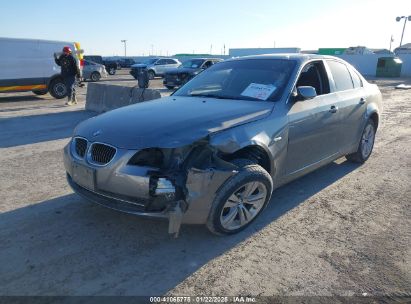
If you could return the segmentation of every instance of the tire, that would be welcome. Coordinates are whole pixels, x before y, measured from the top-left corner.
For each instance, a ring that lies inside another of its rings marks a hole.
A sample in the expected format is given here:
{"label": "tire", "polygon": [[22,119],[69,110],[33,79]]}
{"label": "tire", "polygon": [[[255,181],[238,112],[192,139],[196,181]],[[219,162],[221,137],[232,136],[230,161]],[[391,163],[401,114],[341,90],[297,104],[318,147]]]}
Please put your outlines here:
{"label": "tire", "polygon": [[172,86],[166,85],[165,87],[170,90],[172,90],[176,87],[174,86]]}
{"label": "tire", "polygon": [[[248,160],[241,159],[232,162],[240,167],[239,172],[226,181],[220,188],[216,195],[211,208],[207,223],[207,228],[213,233],[219,235],[228,235],[237,233],[248,227],[260,214],[270,200],[273,189],[273,184],[270,174],[260,166]],[[252,204],[246,199],[255,196]],[[246,195],[245,199],[239,196]],[[248,197],[247,195],[247,189],[249,192]],[[253,186],[255,189],[253,192]]]}
{"label": "tire", "polygon": [[348,155],[346,155],[346,159],[352,162],[359,163],[363,163],[368,160],[372,152],[374,144],[375,138],[376,129],[374,121],[371,119],[369,119],[366,124],[363,130],[358,148],[356,152]]}
{"label": "tire", "polygon": [[156,76],[154,71],[153,70],[149,70],[147,73],[149,80],[151,80],[155,78],[155,76]]}
{"label": "tire", "polygon": [[44,95],[48,93],[48,91],[46,90],[36,90],[32,91],[34,94],[39,95]]}
{"label": "tire", "polygon": [[94,82],[96,82],[100,80],[101,76],[99,72],[94,72],[90,75],[90,79]]}
{"label": "tire", "polygon": [[57,99],[61,99],[67,96],[67,88],[63,80],[59,78],[56,78],[50,82],[49,89],[49,91],[50,95]]}
{"label": "tire", "polygon": [[114,67],[110,67],[108,70],[108,74],[111,75],[115,75],[116,73],[116,69]]}

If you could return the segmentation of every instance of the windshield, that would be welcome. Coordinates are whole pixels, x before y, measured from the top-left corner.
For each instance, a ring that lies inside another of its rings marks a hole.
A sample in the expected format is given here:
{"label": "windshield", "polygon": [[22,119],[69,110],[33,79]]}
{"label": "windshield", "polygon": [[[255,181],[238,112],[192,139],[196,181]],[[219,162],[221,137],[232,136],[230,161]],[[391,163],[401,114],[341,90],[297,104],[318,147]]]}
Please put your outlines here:
{"label": "windshield", "polygon": [[202,59],[195,59],[191,60],[183,62],[182,67],[185,68],[201,68],[199,67],[203,64],[204,60]]}
{"label": "windshield", "polygon": [[144,60],[144,64],[145,64],[149,65],[154,63],[159,59],[149,59],[145,61]]}
{"label": "windshield", "polygon": [[275,101],[280,98],[285,87],[296,64],[294,60],[276,59],[249,59],[245,60],[239,60],[222,62],[213,66],[201,73],[179,89],[172,95],[177,96],[196,96],[226,99],[255,100],[266,100]]}

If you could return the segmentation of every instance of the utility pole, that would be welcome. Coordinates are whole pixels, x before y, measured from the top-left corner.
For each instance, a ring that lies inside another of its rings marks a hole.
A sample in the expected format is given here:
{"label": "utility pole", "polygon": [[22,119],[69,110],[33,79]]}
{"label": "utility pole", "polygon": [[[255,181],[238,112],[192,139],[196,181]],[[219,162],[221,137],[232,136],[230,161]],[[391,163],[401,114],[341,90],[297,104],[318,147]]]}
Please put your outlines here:
{"label": "utility pole", "polygon": [[154,46],[155,45],[151,44],[151,56],[155,55],[154,54]]}
{"label": "utility pole", "polygon": [[128,40],[121,40],[121,41],[124,45],[124,55],[126,58],[127,54],[127,43],[126,45],[127,41]]}
{"label": "utility pole", "polygon": [[400,19],[404,19],[404,24],[403,28],[400,42],[400,46],[399,47],[403,46],[402,45],[402,42],[405,30],[407,20],[410,21],[411,21],[411,14],[410,16],[406,16],[396,17],[396,21],[399,22],[402,20]]}
{"label": "utility pole", "polygon": [[226,51],[226,47],[224,43],[224,51],[223,55],[225,55]]}
{"label": "utility pole", "polygon": [[390,40],[390,45],[389,50],[391,53],[392,45],[393,40],[394,42],[393,36],[392,34]]}
{"label": "utility pole", "polygon": [[212,53],[212,43],[210,46],[210,56]]}

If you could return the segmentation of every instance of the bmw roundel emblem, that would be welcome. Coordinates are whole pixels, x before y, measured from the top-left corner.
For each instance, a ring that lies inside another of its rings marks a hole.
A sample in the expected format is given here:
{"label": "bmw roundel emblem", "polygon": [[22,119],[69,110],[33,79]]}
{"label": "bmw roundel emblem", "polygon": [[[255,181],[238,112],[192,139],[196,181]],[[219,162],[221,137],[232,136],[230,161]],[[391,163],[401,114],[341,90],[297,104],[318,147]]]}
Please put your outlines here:
{"label": "bmw roundel emblem", "polygon": [[96,130],[98,131],[93,132],[92,136],[95,137],[102,134],[102,131],[100,130]]}

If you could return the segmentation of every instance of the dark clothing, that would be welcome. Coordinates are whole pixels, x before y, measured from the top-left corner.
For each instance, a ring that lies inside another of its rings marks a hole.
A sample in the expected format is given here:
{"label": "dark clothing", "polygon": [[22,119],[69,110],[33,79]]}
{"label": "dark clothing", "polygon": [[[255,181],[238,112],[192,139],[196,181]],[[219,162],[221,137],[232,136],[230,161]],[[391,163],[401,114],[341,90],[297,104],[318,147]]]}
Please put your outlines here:
{"label": "dark clothing", "polygon": [[76,76],[68,76],[64,77],[64,82],[66,86],[67,90],[67,93],[68,101],[75,101],[76,99]]}
{"label": "dark clothing", "polygon": [[80,75],[80,72],[75,59],[72,55],[62,54],[59,58],[55,58],[55,63],[61,67],[61,74],[63,78],[71,76]]}

